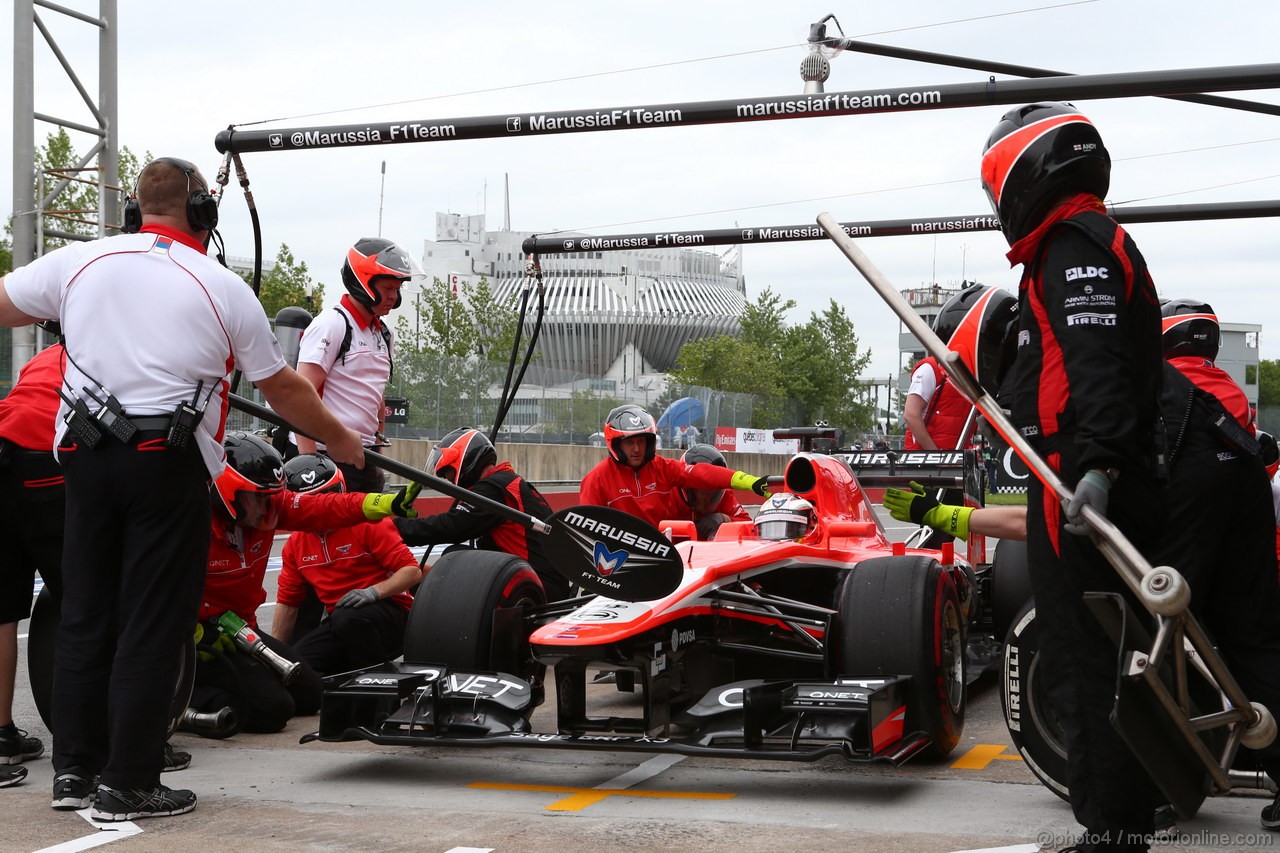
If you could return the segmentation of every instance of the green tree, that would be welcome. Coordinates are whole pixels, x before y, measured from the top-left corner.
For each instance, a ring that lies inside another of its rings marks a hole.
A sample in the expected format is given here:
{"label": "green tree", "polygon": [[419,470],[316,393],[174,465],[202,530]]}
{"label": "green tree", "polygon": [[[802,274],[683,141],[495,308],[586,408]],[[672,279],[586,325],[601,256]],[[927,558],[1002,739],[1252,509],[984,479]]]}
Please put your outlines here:
{"label": "green tree", "polygon": [[1258,383],[1259,387],[1258,406],[1280,406],[1280,360],[1261,360],[1258,366]]}
{"label": "green tree", "polygon": [[873,416],[872,407],[866,403],[856,381],[870,362],[870,354],[859,353],[859,342],[852,323],[842,307],[832,300],[822,313],[812,312],[808,323],[787,330],[784,339],[788,363],[782,379],[786,395],[799,403],[798,417],[802,423],[811,423],[820,418],[847,431],[861,431],[871,424]]}
{"label": "green tree", "polygon": [[510,307],[496,302],[486,277],[476,282],[464,282],[457,293],[442,279],[436,278],[413,296],[412,320],[401,316],[397,322],[397,365],[403,395],[410,399],[410,425],[447,431],[459,426],[491,427],[496,414],[497,395],[491,389],[503,381],[519,318]]}
{"label": "green tree", "polygon": [[[263,274],[259,297],[267,316],[273,319],[280,310],[288,306],[299,306],[313,312],[323,303],[324,285],[313,280],[305,262],[297,260],[288,246],[281,243],[275,259],[275,268]],[[242,271],[241,276],[252,285],[252,271]],[[308,299],[308,289],[312,291]]]}
{"label": "green tree", "polygon": [[13,260],[11,243],[8,238],[0,238],[0,275],[7,273],[13,269]]}
{"label": "green tree", "polygon": [[788,327],[784,314],[796,304],[767,289],[744,308],[741,337],[721,336],[691,342],[682,348],[671,376],[678,383],[706,386],[717,391],[746,393],[756,397],[751,409],[751,425],[760,428],[809,424],[820,418],[849,431],[865,429],[873,417],[873,410],[856,380],[870,362],[870,354],[861,352],[854,325],[844,310],[832,300],[823,313],[812,312],[807,323]]}
{"label": "green tree", "polygon": [[[64,127],[49,134],[44,145],[35,152],[35,197],[38,201],[65,179],[71,182],[54,199],[43,215],[47,228],[92,238],[98,235],[98,215],[99,195],[95,173],[73,170],[81,157]],[[119,150],[119,175],[121,190],[110,190],[125,194],[125,190],[134,186],[142,164],[137,156],[125,145]],[[66,244],[71,240],[47,236],[44,245],[45,253]],[[107,227],[116,227],[119,223],[107,223]],[[144,157],[148,162],[151,158],[149,151]]]}

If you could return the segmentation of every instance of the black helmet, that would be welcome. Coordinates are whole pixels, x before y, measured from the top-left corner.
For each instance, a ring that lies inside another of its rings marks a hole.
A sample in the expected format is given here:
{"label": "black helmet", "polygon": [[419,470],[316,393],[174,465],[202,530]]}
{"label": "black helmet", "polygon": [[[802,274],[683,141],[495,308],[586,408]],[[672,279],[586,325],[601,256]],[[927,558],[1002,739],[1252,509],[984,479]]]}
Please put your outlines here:
{"label": "black helmet", "polygon": [[1103,198],[1109,189],[1110,158],[1096,129],[1090,121],[1068,103],[1035,103],[1009,111],[1002,118],[987,140],[981,166],[981,182],[1009,244],[1017,242],[1033,230],[1049,211],[1050,206],[1069,193],[1087,192]]}
{"label": "black helmet", "polygon": [[[253,495],[271,495],[284,490],[284,463],[279,453],[268,443],[258,436],[242,432],[233,432],[226,435],[223,444],[227,459],[227,465],[216,481],[212,489],[216,499],[213,504],[228,521],[235,522],[246,520],[250,502]],[[274,527],[274,518],[270,515],[263,519],[272,523],[258,523],[262,527]]]}
{"label": "black helmet", "polygon": [[[392,241],[380,237],[360,239],[349,249],[341,271],[342,279],[348,293],[359,303],[367,307],[377,304],[379,297],[374,288],[374,281],[380,277],[388,277],[401,282],[420,279],[426,276],[419,266],[407,252]],[[399,307],[402,300],[398,297],[394,307]]]}
{"label": "black helmet", "polygon": [[[722,467],[729,467],[722,453],[712,445],[703,443],[697,443],[688,448],[681,457],[681,461],[689,465],[701,463],[716,465]],[[694,502],[691,489],[681,487],[680,492],[686,504],[692,506]],[[720,490],[722,496],[725,490]]]}
{"label": "black helmet", "polygon": [[653,416],[638,405],[628,404],[617,407],[610,411],[603,426],[605,444],[613,459],[622,464],[627,464],[621,450],[621,439],[637,435],[647,436],[646,463],[655,457],[657,442],[657,426]]}
{"label": "black helmet", "polygon": [[1210,304],[1190,299],[1164,300],[1161,305],[1162,325],[1162,343],[1163,355],[1167,359],[1183,356],[1198,356],[1212,361],[1217,358],[1220,346],[1220,327],[1216,316]]}
{"label": "black helmet", "polygon": [[465,488],[471,488],[480,478],[486,467],[497,464],[497,454],[491,442],[481,431],[471,428],[459,428],[444,436],[429,454],[425,468],[431,474]]}
{"label": "black helmet", "polygon": [[344,492],[346,488],[344,475],[334,462],[328,457],[315,454],[302,454],[290,459],[284,466],[284,474],[288,490],[300,493]]}
{"label": "black helmet", "polygon": [[1013,360],[1018,326],[1018,301],[1012,294],[998,287],[974,284],[951,297],[942,307],[934,323],[934,331],[961,359],[988,393],[995,394]]}

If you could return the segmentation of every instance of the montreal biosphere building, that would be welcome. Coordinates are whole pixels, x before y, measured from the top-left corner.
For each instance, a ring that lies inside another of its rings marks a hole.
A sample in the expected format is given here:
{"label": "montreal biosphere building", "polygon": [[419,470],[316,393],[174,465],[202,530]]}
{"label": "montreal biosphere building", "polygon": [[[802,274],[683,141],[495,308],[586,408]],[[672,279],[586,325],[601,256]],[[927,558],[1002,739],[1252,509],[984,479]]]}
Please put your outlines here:
{"label": "montreal biosphere building", "polygon": [[[619,380],[622,388],[633,386],[646,374],[661,374],[671,369],[682,346],[691,341],[724,334],[738,335],[746,297],[740,254],[735,247],[723,253],[682,249],[604,251],[592,249],[593,241],[607,239],[565,232],[586,251],[541,257],[545,297],[545,314],[539,340],[540,367],[581,375]],[[422,260],[425,272],[461,289],[463,283],[488,278],[495,298],[515,307],[528,280],[521,243],[536,232],[485,229],[485,217],[437,213],[437,239],[425,242]],[[530,333],[536,314],[536,302],[531,295],[525,331]]]}

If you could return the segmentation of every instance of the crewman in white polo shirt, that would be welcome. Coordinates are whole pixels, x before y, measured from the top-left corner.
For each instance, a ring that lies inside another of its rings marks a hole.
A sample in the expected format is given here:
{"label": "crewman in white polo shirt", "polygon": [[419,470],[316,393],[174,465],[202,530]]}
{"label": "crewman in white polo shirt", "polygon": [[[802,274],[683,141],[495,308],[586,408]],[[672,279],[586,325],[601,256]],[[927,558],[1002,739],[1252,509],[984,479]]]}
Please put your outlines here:
{"label": "crewman in white polo shirt", "polygon": [[[385,417],[384,390],[392,372],[393,334],[382,318],[401,304],[401,285],[426,277],[421,268],[405,250],[389,240],[379,237],[359,239],[348,251],[341,272],[346,293],[332,311],[322,311],[307,327],[301,340],[297,371],[317,388],[324,403],[340,422],[360,433],[366,447],[376,449],[381,443]],[[383,473],[372,465],[361,472],[336,460],[351,491],[380,492],[383,488]],[[294,439],[300,454],[327,453],[327,448],[295,433]]]}
{"label": "crewman in white polo shirt", "polygon": [[236,363],[279,413],[301,428],[326,440],[332,457],[358,465],[363,457],[361,438],[326,411],[310,383],[286,366],[262,307],[242,280],[206,257],[206,245],[217,222],[217,204],[200,172],[186,160],[162,157],[145,166],[125,211],[126,231],[138,231],[56,250],[9,274],[0,285],[0,322],[11,327],[57,318],[65,335],[66,354],[56,435],[67,495],[61,620],[56,641],[53,717],[54,809],[93,808],[94,819],[112,821],[186,813],[195,807],[195,793],[159,784],[180,650],[198,614],[211,526],[208,484],[224,467],[222,440],[227,408],[227,374]]}

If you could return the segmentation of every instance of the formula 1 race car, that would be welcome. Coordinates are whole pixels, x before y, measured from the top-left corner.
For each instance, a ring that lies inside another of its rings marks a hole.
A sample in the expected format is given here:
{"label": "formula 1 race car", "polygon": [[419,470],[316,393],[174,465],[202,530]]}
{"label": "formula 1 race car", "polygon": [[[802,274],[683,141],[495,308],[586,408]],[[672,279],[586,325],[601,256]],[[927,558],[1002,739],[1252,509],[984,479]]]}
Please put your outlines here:
{"label": "formula 1 race car", "polygon": [[[684,564],[676,588],[654,601],[624,600],[631,578],[624,557],[595,545],[595,568],[620,590],[616,597],[591,596],[547,605],[539,579],[526,562],[505,554],[464,549],[446,554],[433,566],[415,601],[406,632],[404,661],[329,678],[317,731],[303,742],[364,739],[379,744],[580,748],[798,760],[838,755],[853,761],[885,760],[897,764],[925,751],[944,756],[956,746],[964,724],[967,682],[966,642],[980,611],[978,573],[947,544],[941,550],[911,549],[889,542],[864,489],[916,480],[950,488],[978,482],[971,453],[921,453],[913,466],[886,454],[823,455],[801,452],[785,468],[785,493],[769,497],[753,522],[724,523],[711,541],[695,541],[692,521],[670,521],[660,525]],[[587,688],[603,672],[622,691],[639,692],[626,717],[593,709],[591,698],[608,690]],[[555,685],[556,730],[536,732],[529,719],[545,694],[544,679]]]}

